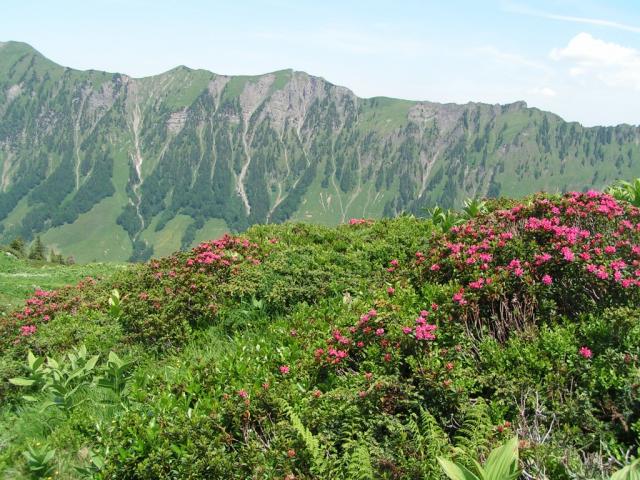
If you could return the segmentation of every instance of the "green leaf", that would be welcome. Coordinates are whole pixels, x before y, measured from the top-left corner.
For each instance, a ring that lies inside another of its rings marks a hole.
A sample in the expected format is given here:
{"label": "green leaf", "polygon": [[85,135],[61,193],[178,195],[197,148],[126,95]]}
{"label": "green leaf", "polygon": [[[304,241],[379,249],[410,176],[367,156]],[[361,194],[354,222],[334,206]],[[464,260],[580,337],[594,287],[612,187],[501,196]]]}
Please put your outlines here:
{"label": "green leaf", "polygon": [[84,369],[87,371],[93,370],[98,360],[99,356],[100,355],[94,355],[89,359],[85,365]]}
{"label": "green leaf", "polygon": [[471,472],[463,466],[452,462],[449,460],[439,457],[437,459],[446,475],[452,480],[483,480]]}
{"label": "green leaf", "polygon": [[30,349],[27,356],[28,365],[33,371],[33,366],[37,358],[37,356],[36,358]]}
{"label": "green leaf", "polygon": [[640,480],[640,459],[636,459],[635,461],[621,469],[616,472],[612,475],[610,480]]}
{"label": "green leaf", "polygon": [[19,377],[17,378],[13,378],[9,379],[9,383],[19,386],[32,386],[35,382],[35,380],[33,380]]}
{"label": "green leaf", "polygon": [[484,469],[487,477],[498,479],[505,479],[509,478],[517,471],[518,453],[518,437],[514,437],[505,444],[493,450],[486,461]]}

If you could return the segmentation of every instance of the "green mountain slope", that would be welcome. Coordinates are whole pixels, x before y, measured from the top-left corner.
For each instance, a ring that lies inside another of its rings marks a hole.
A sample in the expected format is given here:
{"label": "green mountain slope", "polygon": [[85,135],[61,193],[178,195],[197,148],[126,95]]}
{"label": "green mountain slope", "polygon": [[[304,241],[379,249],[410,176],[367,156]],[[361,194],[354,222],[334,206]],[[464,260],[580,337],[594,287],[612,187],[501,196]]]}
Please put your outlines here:
{"label": "green mountain slope", "polygon": [[520,195],[540,190],[559,191],[599,187],[621,177],[640,176],[640,129],[630,126],[584,128],[518,102],[510,105],[442,104],[381,98],[361,99],[348,90],[302,72],[287,70],[256,76],[227,76],[179,67],[157,76],[135,79],[121,74],[73,70],[55,64],[24,43],[0,43],[0,241],[44,232],[43,240],[81,261],[139,259],[188,246],[212,232],[240,231],[255,223],[280,222],[291,219],[334,225],[354,217],[379,217],[405,211],[417,212],[432,204],[457,205],[467,196]]}

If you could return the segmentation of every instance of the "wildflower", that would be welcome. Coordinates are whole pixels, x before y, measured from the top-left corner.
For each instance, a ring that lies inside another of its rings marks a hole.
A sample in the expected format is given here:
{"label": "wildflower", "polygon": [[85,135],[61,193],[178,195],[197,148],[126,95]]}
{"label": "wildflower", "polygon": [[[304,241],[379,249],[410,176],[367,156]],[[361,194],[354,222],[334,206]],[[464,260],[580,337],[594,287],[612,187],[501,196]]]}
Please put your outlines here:
{"label": "wildflower", "polygon": [[287,456],[290,458],[294,458],[296,455],[296,451],[293,449],[289,449],[287,452]]}
{"label": "wildflower", "polygon": [[439,271],[441,267],[440,266],[439,264],[433,264],[432,266],[431,264],[430,270],[433,271]]}
{"label": "wildflower", "polygon": [[452,298],[454,302],[455,302],[462,306],[466,304],[467,302],[464,298],[464,293],[463,289],[461,289],[456,293],[454,294]]}
{"label": "wildflower", "polygon": [[240,390],[237,391],[238,396],[244,399],[246,399],[248,398],[248,394],[246,390],[242,389]]}
{"label": "wildflower", "polygon": [[588,347],[584,346],[583,346],[579,349],[579,353],[583,358],[588,359],[592,358],[592,352]]}
{"label": "wildflower", "polygon": [[285,365],[283,365],[279,367],[279,369],[281,374],[286,375],[288,374],[290,370],[289,366]]}
{"label": "wildflower", "polygon": [[322,394],[322,392],[320,390],[316,389],[312,394],[315,398],[319,398]]}
{"label": "wildflower", "polygon": [[449,363],[446,363],[445,368],[449,371],[453,370],[454,366],[455,365],[451,362],[447,362]]}
{"label": "wildflower", "polygon": [[384,335],[385,331],[383,328],[378,328],[375,333],[376,333],[377,336],[381,336]]}
{"label": "wildflower", "polygon": [[262,384],[262,388],[265,390],[268,390],[270,386],[271,385],[267,382],[266,382]]}
{"label": "wildflower", "polygon": [[405,326],[402,330],[405,335],[412,333],[413,329],[410,327]]}
{"label": "wildflower", "polygon": [[570,248],[565,246],[561,250],[561,252],[565,260],[570,262],[574,260],[575,257],[573,252]]}
{"label": "wildflower", "polygon": [[392,287],[388,287],[387,289],[387,293],[390,297],[391,296],[395,293],[395,289]]}
{"label": "wildflower", "polygon": [[32,335],[36,333],[37,327],[34,325],[26,325],[21,327],[21,335],[24,336],[28,336]]}
{"label": "wildflower", "polygon": [[427,324],[418,325],[415,330],[416,339],[421,340],[433,340],[437,337],[432,333],[437,329],[437,325]]}
{"label": "wildflower", "polygon": [[542,278],[542,280],[543,284],[548,285],[552,284],[553,280],[552,281],[552,277],[547,274],[545,274]]}
{"label": "wildflower", "polygon": [[399,265],[399,261],[396,259],[394,259],[390,261],[390,265],[394,267],[397,267]]}
{"label": "wildflower", "polygon": [[365,398],[367,396],[367,392],[365,391],[359,391],[358,394],[361,399]]}

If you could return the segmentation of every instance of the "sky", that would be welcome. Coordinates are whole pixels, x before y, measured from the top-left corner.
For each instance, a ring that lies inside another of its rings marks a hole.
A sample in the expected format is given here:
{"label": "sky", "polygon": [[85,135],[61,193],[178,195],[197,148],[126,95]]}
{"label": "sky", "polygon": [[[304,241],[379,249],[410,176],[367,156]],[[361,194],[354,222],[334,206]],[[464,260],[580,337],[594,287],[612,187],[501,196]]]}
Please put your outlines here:
{"label": "sky", "polygon": [[532,106],[557,113],[565,119],[588,125],[640,124],[640,0],[538,0],[418,0],[414,1],[298,0],[184,0],[180,1],[156,0],[2,0],[0,18],[0,41],[15,40],[29,43],[53,61],[68,67],[125,73],[135,77],[157,74],[179,65],[205,69],[222,74],[257,74],[291,68],[322,77],[335,84],[346,86],[361,97],[384,96],[428,101],[465,103],[471,101],[506,103],[523,100]]}

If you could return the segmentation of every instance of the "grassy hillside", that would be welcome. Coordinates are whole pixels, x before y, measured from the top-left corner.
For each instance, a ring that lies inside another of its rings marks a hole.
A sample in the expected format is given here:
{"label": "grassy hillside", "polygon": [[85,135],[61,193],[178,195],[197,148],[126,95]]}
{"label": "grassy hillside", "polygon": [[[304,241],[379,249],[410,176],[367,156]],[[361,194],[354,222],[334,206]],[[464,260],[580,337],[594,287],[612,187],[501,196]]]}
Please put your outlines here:
{"label": "grassy hillside", "polygon": [[49,290],[58,289],[67,285],[74,284],[86,277],[103,278],[108,277],[116,271],[126,266],[122,265],[110,264],[62,265],[57,264],[20,259],[6,252],[0,250],[0,315],[3,315],[5,311],[14,309],[21,305],[28,296],[32,295],[36,289]]}
{"label": "grassy hillside", "polygon": [[204,243],[193,250],[127,268],[104,281],[34,295],[25,306],[2,319],[0,341],[3,403],[0,409],[0,470],[7,479],[32,477],[122,479],[196,478],[255,479],[444,479],[437,457],[450,457],[470,468],[494,447],[518,435],[522,479],[603,479],[638,455],[640,435],[640,271],[640,210],[596,191],[559,196],[539,195],[521,201],[501,200],[467,209],[467,214],[423,220],[407,216],[376,222],[356,219],[337,228],[297,224],[251,227],[245,234]]}

